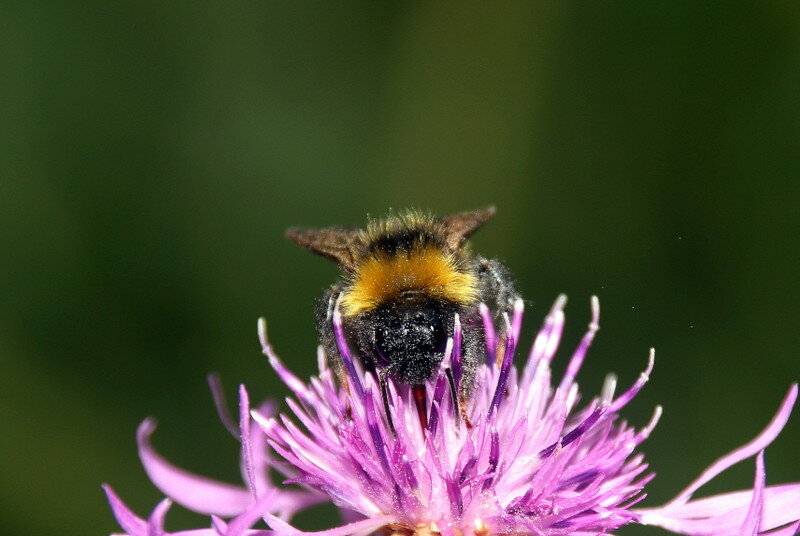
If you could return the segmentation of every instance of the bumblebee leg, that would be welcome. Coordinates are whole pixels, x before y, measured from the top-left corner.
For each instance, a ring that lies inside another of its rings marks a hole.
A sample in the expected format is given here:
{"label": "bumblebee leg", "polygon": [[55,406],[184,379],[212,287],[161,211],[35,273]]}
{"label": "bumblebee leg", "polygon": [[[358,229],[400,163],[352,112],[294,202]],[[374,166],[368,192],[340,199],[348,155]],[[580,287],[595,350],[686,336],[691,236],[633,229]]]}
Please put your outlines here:
{"label": "bumblebee leg", "polygon": [[348,389],[347,377],[342,358],[337,346],[333,326],[333,315],[337,299],[341,291],[341,285],[337,282],[325,292],[318,302],[316,312],[317,329],[320,337],[320,342],[326,355],[329,364],[333,369],[341,385]]}
{"label": "bumblebee leg", "polygon": [[[485,303],[492,312],[492,316],[495,321],[502,317],[502,313],[508,313],[510,317],[514,309],[514,304],[519,298],[513,278],[503,264],[496,260],[479,257],[477,261],[477,267],[479,298],[481,302]],[[467,398],[470,393],[475,370],[478,364],[486,362],[489,357],[487,350],[487,339],[482,318],[477,307],[462,316],[463,336],[462,356],[464,363],[464,370],[465,380],[460,395]],[[500,329],[494,345],[493,363],[498,364],[502,363],[506,335],[504,322],[500,322]]]}
{"label": "bumblebee leg", "polygon": [[508,269],[498,260],[478,257],[478,275],[481,297],[493,311],[496,319],[504,312],[511,314],[515,303],[520,297],[513,279]]}
{"label": "bumblebee leg", "polygon": [[484,329],[477,307],[464,313],[460,318],[462,329],[461,358],[462,362],[462,375],[459,386],[459,400],[465,422],[469,424],[466,414],[466,403],[469,399],[472,392],[475,374],[478,365],[486,361],[486,346]]}
{"label": "bumblebee leg", "polygon": [[[508,269],[501,263],[494,259],[479,258],[479,280],[482,285],[484,300],[489,302],[489,307],[494,309],[494,319],[499,320],[505,312],[510,320],[516,302],[520,297],[515,287],[515,283]],[[500,327],[496,343],[494,363],[499,366],[503,362],[507,337],[505,321],[502,321]]]}

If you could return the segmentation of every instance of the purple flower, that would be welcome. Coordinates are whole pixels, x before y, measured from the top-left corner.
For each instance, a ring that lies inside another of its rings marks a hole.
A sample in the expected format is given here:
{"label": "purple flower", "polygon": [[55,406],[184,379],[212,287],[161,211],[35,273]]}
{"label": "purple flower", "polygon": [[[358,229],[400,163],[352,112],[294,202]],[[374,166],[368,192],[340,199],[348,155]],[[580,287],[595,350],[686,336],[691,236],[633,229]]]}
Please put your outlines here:
{"label": "purple flower", "polygon": [[[267,342],[264,322],[259,324],[263,348],[273,367],[295,396],[286,400],[293,416],[276,415],[269,405],[250,411],[246,390],[240,389],[240,435],[246,489],[187,474],[159,457],[148,443],[153,421],[145,421],[139,429],[139,451],[150,478],[170,499],[196,511],[212,515],[212,528],[175,533],[200,536],[277,535],[304,535],[288,523],[292,513],[324,499],[334,502],[349,524],[316,534],[320,536],[366,535],[374,532],[426,536],[483,536],[514,533],[541,536],[574,535],[603,535],[631,522],[658,526],[680,534],[726,536],[769,534],[788,536],[800,533],[800,483],[766,487],[763,451],[785,425],[797,396],[797,385],[793,385],[772,422],[753,441],[716,461],[670,503],[658,508],[636,508],[653,476],[638,449],[657,423],[662,408],[657,407],[650,422],[638,430],[619,418],[619,412],[645,386],[654,363],[652,351],[646,369],[630,387],[616,396],[616,378],[608,377],[600,395],[582,404],[575,378],[598,328],[599,305],[592,299],[592,322],[557,384],[552,380],[550,367],[564,327],[564,297],[559,298],[546,319],[525,362],[518,368],[513,362],[522,320],[522,302],[517,303],[512,318],[504,317],[504,336],[497,337],[487,310],[483,309],[489,362],[479,367],[471,394],[463,409],[455,393],[461,392],[461,332],[458,320],[439,373],[426,384],[424,405],[416,398],[421,391],[389,381],[385,394],[371,373],[366,373],[349,351],[338,314],[334,314],[334,329],[348,379],[341,385],[320,351],[318,375],[305,384],[285,367]],[[701,486],[734,464],[756,455],[754,489],[699,499],[691,498]],[[109,499],[120,524],[129,536],[161,536],[168,502],[161,503],[147,521],[137,517],[107,488]],[[277,488],[265,477],[269,468],[280,471],[295,488]],[[263,519],[271,531],[250,528]],[[270,456],[267,444],[280,458]]]}
{"label": "purple flower", "polygon": [[[296,474],[292,469],[274,459],[266,444],[266,436],[253,423],[247,391],[241,386],[239,392],[239,424],[235,423],[228,413],[218,378],[210,375],[209,380],[223,425],[241,442],[240,467],[247,487],[237,486],[196,475],[174,466],[155,451],[150,442],[150,437],[155,429],[155,421],[147,418],[137,429],[137,440],[141,461],[151,481],[168,497],[157,506],[147,521],[140,519],[131,512],[108,485],[103,486],[113,511],[121,527],[132,536],[159,536],[166,533],[163,528],[164,516],[173,501],[193,511],[211,516],[216,527],[225,526],[220,517],[236,517],[231,527],[248,528],[260,518],[248,518],[254,511],[267,512],[279,518],[289,519],[297,511],[324,501],[327,497],[314,490],[277,489],[269,478],[268,471],[273,468],[290,478]],[[224,534],[213,528],[168,534],[217,536]],[[259,415],[272,415],[276,406],[267,401],[258,408]],[[236,534],[252,534],[248,531]]]}

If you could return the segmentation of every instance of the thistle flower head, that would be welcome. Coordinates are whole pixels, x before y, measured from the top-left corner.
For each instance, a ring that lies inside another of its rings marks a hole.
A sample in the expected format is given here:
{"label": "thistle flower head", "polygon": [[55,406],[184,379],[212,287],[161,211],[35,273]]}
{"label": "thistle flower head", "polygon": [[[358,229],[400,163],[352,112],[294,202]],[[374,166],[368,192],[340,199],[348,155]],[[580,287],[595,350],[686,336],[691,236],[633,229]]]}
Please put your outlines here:
{"label": "thistle flower head", "polygon": [[338,317],[334,318],[338,346],[347,372],[347,385],[338,386],[333,371],[324,365],[308,387],[291,378],[262,335],[264,348],[277,372],[293,390],[300,403],[289,404],[296,419],[304,425],[303,430],[286,419],[254,415],[276,451],[300,471],[296,482],[325,491],[337,506],[367,517],[388,516],[381,521],[397,533],[431,532],[448,536],[495,533],[563,534],[567,531],[607,532],[636,518],[629,509],[651,476],[645,474],[647,466],[633,453],[658,420],[659,409],[650,425],[638,431],[617,419],[617,413],[646,382],[653,360],[634,387],[615,398],[612,379],[602,395],[581,405],[574,379],[598,325],[597,300],[589,330],[572,357],[566,375],[554,386],[549,368],[564,326],[563,299],[559,299],[548,317],[523,368],[513,365],[523,308],[519,302],[511,319],[505,318],[504,338],[496,348],[490,316],[485,315],[489,361],[477,369],[471,396],[462,404],[454,394],[460,392],[460,331],[458,321],[439,373],[426,383],[420,420],[419,392],[389,380],[387,402],[383,404],[380,384],[371,373],[365,373],[350,353]]}
{"label": "thistle flower head", "polygon": [[[153,481],[171,498],[189,508],[212,515],[212,528],[184,533],[200,536],[288,535],[302,534],[287,522],[294,512],[323,500],[331,500],[350,523],[315,535],[326,536],[381,534],[416,536],[479,536],[517,534],[542,536],[603,535],[631,522],[657,525],[681,534],[729,536],[767,534],[792,536],[800,527],[800,484],[766,487],[763,452],[786,422],[798,392],[794,385],[770,425],[755,440],[715,462],[690,486],[665,507],[642,509],[634,506],[645,497],[644,487],[653,477],[637,449],[655,427],[662,410],[657,407],[650,422],[639,429],[628,424],[618,414],[644,386],[654,365],[652,351],[645,371],[626,389],[616,395],[616,379],[610,375],[598,396],[583,401],[575,379],[599,325],[599,305],[593,298],[590,327],[569,359],[564,374],[555,382],[550,369],[564,326],[564,297],[558,298],[524,360],[516,355],[522,317],[522,302],[517,303],[511,318],[504,316],[499,338],[487,309],[482,309],[488,360],[476,370],[472,389],[462,389],[461,328],[458,318],[438,373],[421,388],[376,379],[351,353],[337,313],[333,321],[343,374],[336,374],[320,350],[319,375],[304,383],[286,368],[267,341],[265,322],[258,323],[263,349],[274,369],[294,395],[286,400],[292,415],[276,415],[269,405],[251,411],[244,388],[240,391],[240,436],[246,488],[237,488],[184,473],[156,455],[148,441],[152,426],[146,420],[139,435],[141,457]],[[702,485],[734,463],[757,455],[756,479],[752,490],[695,500],[691,497]],[[137,517],[109,490],[109,497],[122,527],[132,536],[161,536],[167,502],[156,509],[148,522]],[[279,470],[298,489],[288,490],[271,484],[265,475],[270,467]],[[271,532],[250,529],[262,519],[270,526]],[[268,454],[267,444],[281,460]]]}

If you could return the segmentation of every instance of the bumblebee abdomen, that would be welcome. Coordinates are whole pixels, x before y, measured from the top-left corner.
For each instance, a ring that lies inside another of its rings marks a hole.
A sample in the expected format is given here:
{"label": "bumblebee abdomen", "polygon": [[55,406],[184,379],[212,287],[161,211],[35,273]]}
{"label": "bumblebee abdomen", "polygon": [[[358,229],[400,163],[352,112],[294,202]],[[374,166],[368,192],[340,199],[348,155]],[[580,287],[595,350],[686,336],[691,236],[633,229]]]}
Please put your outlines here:
{"label": "bumblebee abdomen", "polygon": [[434,374],[443,357],[448,337],[451,332],[456,305],[441,301],[429,300],[419,303],[391,302],[380,306],[373,311],[364,314],[359,318],[363,328],[362,333],[367,334],[366,340],[361,341],[362,350],[366,353],[374,352],[376,364],[386,369],[387,373],[404,383],[422,383]]}

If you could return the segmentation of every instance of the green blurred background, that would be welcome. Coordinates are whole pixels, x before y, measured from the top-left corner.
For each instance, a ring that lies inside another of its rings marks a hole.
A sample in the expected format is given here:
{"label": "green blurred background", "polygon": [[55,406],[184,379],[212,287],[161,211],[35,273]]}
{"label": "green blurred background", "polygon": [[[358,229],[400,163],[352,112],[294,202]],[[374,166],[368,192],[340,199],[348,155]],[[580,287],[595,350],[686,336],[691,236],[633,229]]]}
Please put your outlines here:
{"label": "green blurred background", "polygon": [[[267,316],[274,347],[299,374],[311,374],[315,358],[314,299],[336,276],[335,267],[285,241],[282,230],[291,225],[363,224],[367,216],[412,206],[443,213],[497,204],[497,219],[473,239],[477,251],[506,260],[526,297],[528,339],[558,293],[569,294],[567,338],[558,367],[589,321],[589,296],[602,299],[602,329],[580,379],[585,392],[596,393],[607,371],[617,371],[623,384],[635,380],[652,345],[657,349],[657,367],[648,387],[626,412],[634,424],[645,424],[655,404],[665,405],[665,416],[644,449],[659,476],[650,487],[650,506],[668,499],[717,456],[748,440],[768,421],[791,382],[800,378],[800,284],[796,273],[800,254],[800,4],[794,1],[690,2],[433,3],[427,2],[3,2],[0,6],[0,176],[0,361],[0,514],[6,534],[104,535],[117,529],[98,486],[107,481],[142,515],[161,498],[138,465],[134,428],[148,414],[160,418],[155,445],[178,465],[238,483],[237,446],[218,423],[204,379],[208,371],[220,372],[230,393],[244,381],[256,398],[286,395],[258,350],[255,318]],[[769,483],[799,480],[800,414],[767,454]],[[749,461],[707,489],[711,492],[751,486],[753,466]],[[172,530],[206,523],[176,507],[168,520]],[[303,527],[328,527],[334,519],[326,510],[299,519]],[[627,528],[621,534],[655,534],[656,529]]]}

